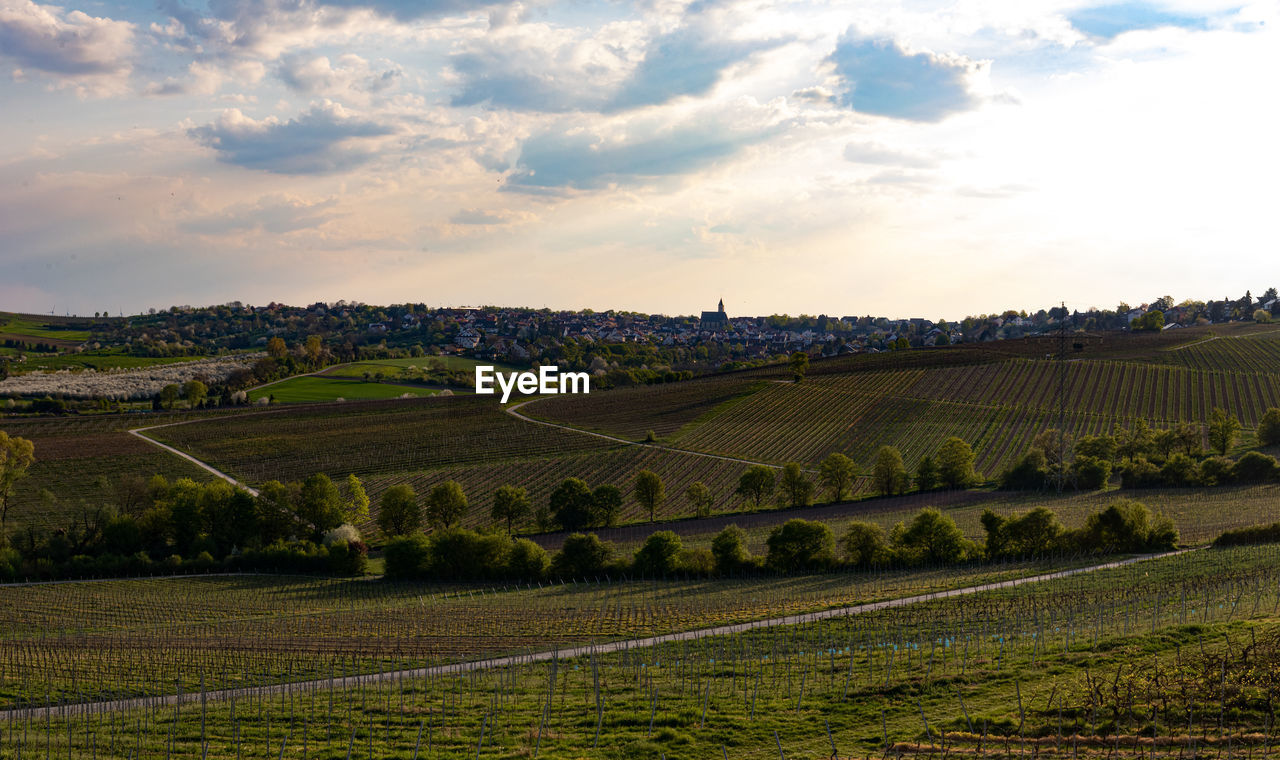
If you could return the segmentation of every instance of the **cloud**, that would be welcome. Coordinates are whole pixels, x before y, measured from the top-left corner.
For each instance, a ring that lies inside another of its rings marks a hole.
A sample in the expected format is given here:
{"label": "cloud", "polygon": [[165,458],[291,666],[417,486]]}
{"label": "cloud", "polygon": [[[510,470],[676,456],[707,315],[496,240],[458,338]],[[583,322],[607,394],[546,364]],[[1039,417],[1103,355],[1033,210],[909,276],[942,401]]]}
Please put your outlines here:
{"label": "cloud", "polygon": [[21,66],[38,70],[52,76],[65,86],[75,87],[86,93],[105,94],[123,89],[131,70],[134,53],[134,25],[128,22],[90,16],[80,11],[67,12],[56,6],[38,4],[29,0],[8,0],[0,5],[0,52]]}
{"label": "cloud", "polygon": [[506,222],[506,217],[474,208],[461,210],[456,213],[449,219],[452,224],[464,225],[488,226],[502,224]]}
{"label": "cloud", "polygon": [[895,149],[876,142],[852,142],[846,145],[843,154],[845,159],[852,162],[864,164],[892,166],[917,169],[936,168],[939,163],[937,159],[927,155]]}
{"label": "cloud", "polygon": [[281,195],[269,195],[251,203],[235,204],[217,213],[194,218],[179,224],[183,231],[204,235],[219,235],[231,232],[246,231],[256,231],[279,235],[300,230],[316,228],[332,219],[331,209],[337,203],[334,199],[312,202]]}
{"label": "cloud", "polygon": [[727,68],[746,59],[753,54],[782,45],[786,40],[754,41],[721,40],[713,38],[707,29],[700,25],[692,27],[683,27],[654,39],[647,48],[643,59],[609,102],[608,110],[623,110],[634,107],[661,104],[681,96],[694,96],[706,94],[716,85]]}
{"label": "cloud", "polygon": [[762,142],[781,131],[781,124],[754,124],[736,127],[727,117],[692,118],[676,125],[628,124],[626,134],[608,136],[582,131],[566,134],[564,130],[553,129],[537,134],[525,141],[513,175],[509,177],[506,189],[533,191],[604,188],[614,184],[623,185],[642,184],[660,178],[694,173],[725,161],[748,146]]}
{"label": "cloud", "polygon": [[628,65],[622,41],[599,38],[581,38],[578,32],[531,24],[488,35],[450,58],[450,66],[461,86],[450,102],[455,106],[469,106],[487,103],[495,107],[514,110],[553,113],[602,109],[613,91],[620,85]]}
{"label": "cloud", "polygon": [[345,54],[338,57],[335,67],[328,57],[321,56],[310,58],[302,56],[289,56],[282,61],[278,69],[279,78],[290,88],[305,94],[352,98],[359,101],[367,101],[369,95],[383,92],[395,87],[404,76],[400,69],[389,65],[381,70],[376,70],[363,58],[354,54]]}
{"label": "cloud", "polygon": [[969,89],[969,78],[979,65],[963,58],[943,57],[927,52],[909,53],[892,40],[865,38],[850,30],[839,41],[829,60],[845,87],[840,97],[841,104],[858,112],[914,121],[937,122],[953,114],[972,109],[979,104],[979,99]]}
{"label": "cloud", "polygon": [[219,162],[281,174],[319,174],[343,171],[364,163],[374,156],[367,139],[393,134],[393,128],[354,115],[340,105],[325,101],[287,122],[271,117],[258,121],[244,115],[237,109],[229,109],[214,123],[190,129],[187,133],[199,143],[216,150]]}
{"label": "cloud", "polygon": [[1175,27],[1193,29],[1207,29],[1208,18],[1201,16],[1195,16],[1166,11],[1154,5],[1138,2],[1123,2],[1115,4],[1080,9],[1066,16],[1073,27],[1090,36],[1109,40],[1125,32],[1166,27]]}
{"label": "cloud", "polygon": [[381,15],[388,16],[401,21],[407,21],[428,18],[435,18],[452,15],[462,15],[489,8],[510,6],[515,3],[490,0],[318,0],[319,5],[347,8],[361,8],[371,10]]}
{"label": "cloud", "polygon": [[665,103],[682,96],[703,96],[713,89],[727,69],[759,52],[777,47],[787,40],[734,41],[716,38],[711,26],[701,23],[681,27],[646,41],[634,34],[613,30],[610,37],[579,38],[578,33],[537,25],[527,25],[487,37],[451,58],[451,68],[462,84],[452,102],[456,107],[486,103],[511,110],[556,113],[579,111],[615,112]]}

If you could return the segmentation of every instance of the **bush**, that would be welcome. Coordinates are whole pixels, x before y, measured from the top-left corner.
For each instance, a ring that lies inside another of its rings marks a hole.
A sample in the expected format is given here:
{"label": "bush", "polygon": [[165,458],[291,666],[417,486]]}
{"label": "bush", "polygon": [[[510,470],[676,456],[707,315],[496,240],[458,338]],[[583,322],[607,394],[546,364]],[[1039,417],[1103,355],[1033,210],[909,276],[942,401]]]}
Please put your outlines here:
{"label": "bush", "polygon": [[716,571],[723,575],[737,571],[746,565],[750,560],[750,555],[746,547],[746,536],[744,531],[735,524],[728,526],[715,536],[712,542],[711,552],[714,558]]}
{"label": "bush", "polygon": [[1232,469],[1232,476],[1234,480],[1244,483],[1257,483],[1264,482],[1274,479],[1280,469],[1280,465],[1274,457],[1258,452],[1251,451],[1244,454],[1237,460]]}
{"label": "bush", "polygon": [[1104,553],[1117,552],[1154,551],[1174,548],[1178,539],[1178,532],[1169,519],[1163,516],[1153,517],[1145,505],[1134,500],[1124,499],[1114,503],[1102,511],[1090,514],[1077,537],[1080,548],[1089,551]]}
{"label": "bush", "polygon": [[678,535],[671,531],[658,531],[650,536],[634,556],[633,569],[639,575],[649,577],[664,577],[674,574],[677,568],[677,559],[683,545]]}
{"label": "bush", "polygon": [[766,564],[773,569],[781,572],[814,571],[826,570],[834,564],[835,539],[831,529],[824,523],[793,518],[772,531],[767,540],[768,550]]}
{"label": "bush", "polygon": [[1267,446],[1280,444],[1280,408],[1271,407],[1261,416],[1256,432],[1257,441],[1262,445]]}
{"label": "bush", "polygon": [[367,550],[364,544],[358,540],[350,543],[344,540],[339,539],[327,546],[328,552],[327,560],[329,571],[337,575],[352,576],[363,575],[367,568]]}
{"label": "bush", "polygon": [[1160,469],[1143,457],[1137,457],[1125,466],[1121,472],[1121,487],[1126,489],[1157,487],[1163,483]]}
{"label": "bush", "polygon": [[1024,558],[1045,556],[1063,548],[1066,531],[1053,512],[1043,507],[1037,507],[1024,514],[1015,514],[1009,517],[1000,516],[990,510],[985,510],[981,517],[981,522],[987,534],[986,545],[987,556],[991,559]]}
{"label": "bush", "polygon": [[1000,489],[1005,490],[1039,490],[1044,488],[1047,482],[1049,473],[1045,453],[1040,448],[1031,448],[1018,462],[1003,473],[1000,478]]}
{"label": "bush", "polygon": [[1280,542],[1280,522],[1266,525],[1257,525],[1225,531],[1213,542],[1213,546],[1218,547],[1247,545]]}
{"label": "bush", "polygon": [[1177,453],[1168,458],[1160,470],[1161,481],[1166,485],[1172,487],[1184,487],[1196,485],[1198,468],[1194,459],[1184,453]]}
{"label": "bush", "polygon": [[611,545],[601,541],[594,533],[588,534],[575,533],[566,538],[560,551],[555,554],[552,563],[552,572],[564,578],[587,578],[596,576],[603,572],[612,560],[614,552]]}
{"label": "bush", "polygon": [[978,548],[966,539],[952,518],[933,508],[927,508],[921,510],[907,527],[899,523],[894,529],[892,540],[898,558],[910,562],[945,564],[959,562]]}
{"label": "bush", "polygon": [[861,568],[866,568],[886,563],[893,557],[884,531],[880,526],[870,523],[854,521],[850,524],[842,541],[847,560],[851,565]]}
{"label": "bush", "polygon": [[1112,466],[1110,461],[1100,458],[1088,456],[1077,456],[1072,466],[1078,487],[1087,490],[1096,490],[1104,488],[1110,480]]}
{"label": "bush", "polygon": [[677,570],[690,575],[702,577],[709,576],[715,573],[717,565],[716,559],[711,551],[703,547],[689,549],[683,549],[677,559]]}
{"label": "bush", "polygon": [[429,538],[430,549],[427,570],[430,576],[444,580],[479,580],[500,577],[505,573],[512,542],[507,536],[499,534],[484,535],[465,528],[453,528],[432,534]]}
{"label": "bush", "polygon": [[1234,462],[1224,457],[1210,457],[1200,463],[1197,479],[1200,484],[1206,486],[1215,486],[1229,483],[1232,479]]}
{"label": "bush", "polygon": [[385,573],[388,578],[403,579],[422,577],[425,573],[430,555],[430,545],[426,536],[421,534],[395,538],[388,542],[384,548]]}
{"label": "bush", "polygon": [[540,546],[531,540],[522,538],[515,541],[508,555],[508,574],[514,578],[528,580],[539,580],[545,576],[550,566],[550,559],[546,551]]}

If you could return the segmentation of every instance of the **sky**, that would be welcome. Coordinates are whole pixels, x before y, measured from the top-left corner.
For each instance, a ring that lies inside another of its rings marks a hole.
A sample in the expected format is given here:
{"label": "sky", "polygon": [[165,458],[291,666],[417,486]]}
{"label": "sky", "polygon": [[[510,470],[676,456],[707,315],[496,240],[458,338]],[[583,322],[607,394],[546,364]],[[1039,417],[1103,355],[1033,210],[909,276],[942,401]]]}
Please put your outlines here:
{"label": "sky", "polygon": [[1054,305],[1107,308],[1159,298],[1234,298],[1278,284],[1275,245],[1280,4],[1186,0],[1162,3],[1061,0],[859,0],[855,2],[731,0],[75,0],[65,5],[0,1],[0,310],[59,314],[128,313],[185,304],[345,301],[696,313],[723,298],[730,316],[782,313],[944,318]]}

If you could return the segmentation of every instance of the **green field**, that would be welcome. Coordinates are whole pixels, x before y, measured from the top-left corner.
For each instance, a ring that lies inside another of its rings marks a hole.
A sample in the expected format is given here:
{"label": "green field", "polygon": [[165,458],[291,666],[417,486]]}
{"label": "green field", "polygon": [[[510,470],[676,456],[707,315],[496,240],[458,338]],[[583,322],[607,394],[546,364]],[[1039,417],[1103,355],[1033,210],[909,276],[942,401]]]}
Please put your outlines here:
{"label": "green field", "polygon": [[78,343],[89,339],[90,335],[89,331],[77,325],[88,321],[54,317],[45,318],[35,315],[23,315],[0,312],[0,336],[7,337],[35,339],[33,341],[46,341],[72,343]]}
{"label": "green field", "polygon": [[336,377],[355,377],[362,378],[365,373],[375,374],[381,371],[389,379],[395,376],[400,370],[412,368],[423,369],[439,365],[449,371],[472,372],[477,365],[483,364],[496,367],[501,370],[509,370],[514,368],[500,362],[483,362],[467,357],[446,355],[442,356],[429,356],[394,359],[367,360],[336,366],[326,371],[324,375]]}
{"label": "green field", "polygon": [[330,402],[341,400],[382,400],[399,398],[407,394],[414,397],[427,397],[436,395],[439,391],[417,387],[387,383],[367,383],[359,379],[322,376],[310,376],[293,378],[250,391],[249,396],[251,401],[270,396],[278,403],[297,403]]}

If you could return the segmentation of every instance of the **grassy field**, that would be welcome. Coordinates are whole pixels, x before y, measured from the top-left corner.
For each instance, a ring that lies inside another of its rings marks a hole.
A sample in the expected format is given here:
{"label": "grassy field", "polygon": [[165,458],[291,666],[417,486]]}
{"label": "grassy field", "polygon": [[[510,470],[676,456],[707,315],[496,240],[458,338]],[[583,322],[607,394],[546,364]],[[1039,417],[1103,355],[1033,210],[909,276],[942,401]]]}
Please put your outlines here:
{"label": "grassy field", "polygon": [[273,758],[283,754],[334,758],[411,757],[686,758],[853,757],[939,754],[944,744],[953,752],[998,757],[1045,752],[1094,757],[1217,756],[1229,742],[1242,756],[1276,741],[1271,680],[1280,664],[1280,633],[1277,550],[1272,547],[1187,555],[1009,589],[794,625],[466,673],[334,684],[323,669],[295,668],[294,679],[311,683],[277,695],[261,694],[89,715],[15,719],[9,732],[9,753],[119,757],[150,755]]}
{"label": "grassy field", "polygon": [[382,400],[399,398],[407,394],[413,397],[428,397],[436,395],[440,391],[419,387],[386,383],[366,383],[362,379],[321,376],[310,376],[293,378],[249,392],[250,401],[255,401],[260,398],[271,397],[278,403],[301,403],[332,402],[340,400]]}
{"label": "grassy field", "polygon": [[375,374],[381,372],[390,380],[402,370],[411,368],[422,369],[439,366],[449,371],[473,372],[476,365],[482,364],[496,367],[500,370],[508,371],[514,368],[500,362],[483,362],[467,357],[446,355],[442,356],[429,356],[394,359],[366,360],[334,367],[325,372],[326,376],[363,378],[365,373]]}
{"label": "grassy field", "polygon": [[47,342],[57,344],[77,344],[89,339],[90,333],[87,328],[88,320],[7,313],[0,312],[0,338],[10,338],[25,339],[31,342]]}

